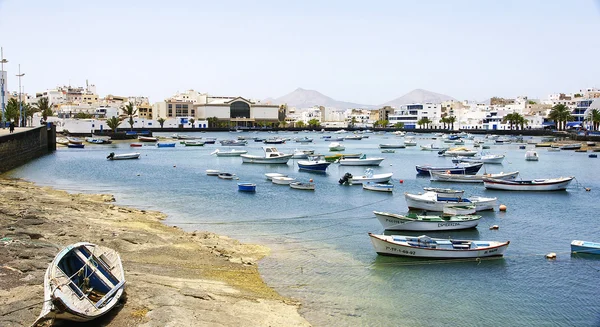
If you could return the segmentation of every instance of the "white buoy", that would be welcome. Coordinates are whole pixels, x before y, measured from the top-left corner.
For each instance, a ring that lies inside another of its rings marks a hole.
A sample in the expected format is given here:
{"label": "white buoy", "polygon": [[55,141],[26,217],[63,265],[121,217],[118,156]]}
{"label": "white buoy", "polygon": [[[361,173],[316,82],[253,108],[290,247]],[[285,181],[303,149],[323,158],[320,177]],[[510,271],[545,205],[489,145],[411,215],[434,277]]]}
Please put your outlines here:
{"label": "white buoy", "polygon": [[556,253],[548,253],[546,256],[547,259],[556,259],[557,256]]}
{"label": "white buoy", "polygon": [[492,227],[491,225],[489,229],[492,230],[498,230],[499,228],[499,226],[497,225],[493,225]]}

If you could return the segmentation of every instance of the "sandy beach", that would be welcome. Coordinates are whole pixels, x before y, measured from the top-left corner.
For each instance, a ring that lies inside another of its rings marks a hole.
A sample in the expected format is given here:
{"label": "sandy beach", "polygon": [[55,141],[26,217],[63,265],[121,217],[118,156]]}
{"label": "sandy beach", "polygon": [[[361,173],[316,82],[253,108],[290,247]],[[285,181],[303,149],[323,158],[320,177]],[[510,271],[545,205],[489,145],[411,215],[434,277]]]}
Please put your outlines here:
{"label": "sandy beach", "polygon": [[0,178],[0,314],[0,326],[29,326],[38,316],[43,298],[43,275],[49,263],[61,248],[71,243],[86,241],[110,247],[118,251],[122,258],[127,280],[126,295],[119,306],[103,317],[85,325],[94,326],[311,326],[298,312],[299,303],[281,296],[265,284],[258,273],[257,262],[269,253],[269,249],[262,246],[243,244],[233,239],[202,231],[184,232],[180,228],[167,226],[160,222],[166,217],[161,213],[116,206],[112,195],[72,194],[20,180]]}

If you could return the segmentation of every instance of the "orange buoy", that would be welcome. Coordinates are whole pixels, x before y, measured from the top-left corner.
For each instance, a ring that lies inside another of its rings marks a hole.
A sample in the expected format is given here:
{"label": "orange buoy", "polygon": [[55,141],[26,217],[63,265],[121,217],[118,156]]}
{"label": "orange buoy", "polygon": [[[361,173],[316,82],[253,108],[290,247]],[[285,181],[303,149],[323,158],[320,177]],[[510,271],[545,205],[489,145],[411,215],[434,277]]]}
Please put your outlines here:
{"label": "orange buoy", "polygon": [[502,211],[506,211],[507,209],[507,207],[506,206],[502,204],[502,205],[499,206],[499,210]]}
{"label": "orange buoy", "polygon": [[313,182],[313,179],[309,179],[309,182]]}

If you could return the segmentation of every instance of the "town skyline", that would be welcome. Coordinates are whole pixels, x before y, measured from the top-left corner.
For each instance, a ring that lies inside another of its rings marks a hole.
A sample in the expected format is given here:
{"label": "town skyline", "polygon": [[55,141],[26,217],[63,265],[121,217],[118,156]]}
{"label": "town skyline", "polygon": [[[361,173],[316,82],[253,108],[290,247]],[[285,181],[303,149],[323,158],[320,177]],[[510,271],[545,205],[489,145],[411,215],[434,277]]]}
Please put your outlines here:
{"label": "town skyline", "polygon": [[9,90],[17,89],[17,64],[25,74],[22,81],[26,93],[52,88],[59,84],[84,85],[87,79],[100,86],[99,93],[142,95],[158,102],[176,92],[192,88],[216,94],[239,95],[260,99],[280,97],[298,88],[318,91],[338,100],[362,104],[379,105],[415,89],[426,89],[456,98],[481,101],[494,96],[543,98],[550,94],[597,86],[600,67],[584,64],[593,61],[600,47],[593,39],[600,25],[598,1],[566,2],[544,1],[485,3],[467,1],[412,3],[380,2],[370,5],[359,2],[332,2],[325,4],[315,2],[289,3],[263,2],[253,5],[235,1],[225,4],[186,1],[129,3],[106,1],[101,4],[81,4],[75,1],[63,1],[60,6],[42,1],[0,1],[0,29],[14,31],[2,37]]}

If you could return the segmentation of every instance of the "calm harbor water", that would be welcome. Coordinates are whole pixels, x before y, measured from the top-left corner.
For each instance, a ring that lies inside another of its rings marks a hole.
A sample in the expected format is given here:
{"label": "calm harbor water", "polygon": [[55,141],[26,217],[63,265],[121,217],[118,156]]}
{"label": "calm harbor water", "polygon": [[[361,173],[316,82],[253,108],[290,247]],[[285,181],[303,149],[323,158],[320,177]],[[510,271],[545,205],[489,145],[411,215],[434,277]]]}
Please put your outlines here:
{"label": "calm harbor water", "polygon": [[[346,172],[361,175],[365,167],[330,166],[326,174],[299,171],[293,159],[286,165],[242,164],[240,157],[216,157],[210,152],[222,147],[218,144],[195,147],[157,148],[153,145],[130,149],[128,143],[90,146],[83,150],[59,148],[56,152],[12,171],[8,175],[75,192],[113,193],[119,204],[162,211],[170,215],[165,222],[189,230],[207,230],[248,242],[264,244],[274,251],[259,264],[265,281],[283,295],[299,299],[303,304],[301,312],[314,326],[538,326],[600,326],[600,307],[596,300],[599,293],[600,258],[570,255],[570,242],[575,239],[600,241],[598,218],[600,193],[599,160],[571,151],[547,152],[547,148],[538,148],[539,162],[524,161],[525,151],[515,144],[492,145],[488,152],[507,155],[502,165],[485,165],[487,173],[520,171],[522,179],[575,176],[576,180],[566,192],[506,192],[485,190],[483,185],[435,183],[416,175],[415,164],[449,165],[451,160],[417,147],[397,149],[395,153],[381,153],[378,143],[401,143],[404,139],[388,134],[382,135],[370,134],[368,139],[343,141],[347,153],[363,153],[386,158],[374,173],[393,172],[394,194],[365,191],[359,186],[340,186],[337,181]],[[494,196],[509,209],[505,212],[485,212],[477,229],[427,234],[436,237],[512,241],[503,258],[459,262],[378,256],[373,250],[367,232],[384,232],[371,211],[407,212],[403,192],[421,193],[424,186],[463,188],[470,195]],[[314,144],[302,144],[291,141],[276,146],[285,153],[300,149],[311,149],[327,155],[329,142],[317,133],[279,133],[281,137],[313,137]],[[314,192],[295,190],[268,182],[263,175],[268,172],[282,172],[305,182],[312,178],[318,187]],[[236,173],[242,181],[256,182],[256,194],[238,192],[236,182],[204,175],[207,168]],[[267,138],[274,134],[238,133],[199,133],[194,136],[232,139],[238,136]],[[122,153],[142,152],[140,160],[106,161],[109,152]],[[250,141],[244,149],[253,154],[261,154],[263,144]],[[441,141],[431,139],[432,135],[416,135],[418,145]],[[550,252],[557,252],[557,260],[548,260],[543,256]],[[489,230],[490,225],[499,225],[499,230]]]}

